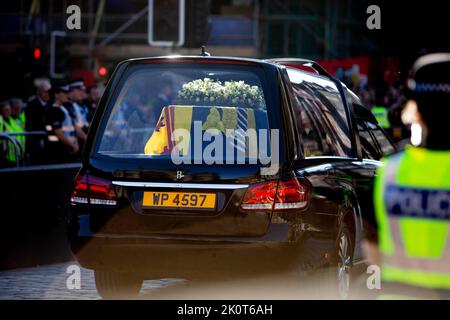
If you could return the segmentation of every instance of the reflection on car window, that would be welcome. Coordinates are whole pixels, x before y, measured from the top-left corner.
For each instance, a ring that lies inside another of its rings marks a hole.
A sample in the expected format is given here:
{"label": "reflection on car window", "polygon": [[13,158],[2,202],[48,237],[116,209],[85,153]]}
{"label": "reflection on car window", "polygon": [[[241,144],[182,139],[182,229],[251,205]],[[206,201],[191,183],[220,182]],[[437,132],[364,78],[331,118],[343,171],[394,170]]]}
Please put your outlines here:
{"label": "reflection on car window", "polygon": [[[175,129],[183,129],[190,133],[194,133],[194,123],[200,123],[200,131],[212,130],[215,135],[225,136],[227,129],[269,129],[265,96],[259,74],[250,67],[217,66],[185,64],[175,66],[159,65],[133,66],[118,90],[117,98],[108,107],[106,114],[108,118],[99,143],[98,152],[103,155],[115,157],[168,157],[174,147],[173,136]],[[189,139],[185,139],[182,152],[193,152]]]}
{"label": "reflection on car window", "polygon": [[361,120],[358,120],[358,130],[360,138],[362,153],[363,158],[368,159],[373,159],[378,160],[380,157],[376,144],[373,139],[365,122]]}
{"label": "reflection on car window", "polygon": [[302,72],[292,69],[288,69],[288,74],[292,84],[296,102],[297,124],[302,129],[302,133],[304,153],[306,157],[317,156],[351,156],[351,144],[348,123],[346,113],[338,91],[334,83],[328,80],[311,76]]}
{"label": "reflection on car window", "polygon": [[303,151],[305,157],[333,155],[330,137],[324,127],[319,124],[317,119],[314,115],[319,109],[314,98],[310,96],[310,94],[298,85],[293,85],[293,91],[296,99],[295,110],[297,126],[301,129],[301,139],[303,143]]}
{"label": "reflection on car window", "polygon": [[391,142],[386,135],[386,134],[381,128],[379,125],[370,122],[366,122],[372,133],[377,141],[379,146],[380,146],[382,152],[382,156],[385,156],[391,154],[395,151],[395,149]]}
{"label": "reflection on car window", "polygon": [[[367,158],[379,160],[382,157],[390,154],[395,152],[395,147],[389,139],[383,129],[379,125],[374,122],[363,119],[358,119],[358,127],[363,155],[364,158]],[[353,92],[347,91],[347,98],[350,104],[353,105],[354,109],[365,109],[360,100]]]}

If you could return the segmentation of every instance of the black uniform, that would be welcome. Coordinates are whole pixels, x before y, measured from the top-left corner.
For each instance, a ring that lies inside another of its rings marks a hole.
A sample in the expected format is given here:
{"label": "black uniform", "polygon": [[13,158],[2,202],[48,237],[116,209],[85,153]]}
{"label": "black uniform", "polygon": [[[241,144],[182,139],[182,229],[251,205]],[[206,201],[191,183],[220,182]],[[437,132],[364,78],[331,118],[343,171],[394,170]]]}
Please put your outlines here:
{"label": "black uniform", "polygon": [[65,136],[71,137],[75,137],[75,132],[72,119],[66,109],[62,106],[55,106],[50,107],[45,111],[44,118],[46,130],[48,134],[47,148],[50,158],[50,162],[55,163],[62,163],[69,162],[74,160],[74,156],[70,154],[70,148],[58,139],[58,138],[55,134],[55,129],[63,129]]}
{"label": "black uniform", "polygon": [[[44,116],[45,110],[49,107],[48,103],[41,100],[37,97],[36,97],[29,101],[25,110],[26,121],[25,126],[27,132],[32,131],[45,131]],[[32,136],[28,136],[26,139],[26,149],[29,155],[30,155],[30,159],[33,164],[38,164],[43,162],[44,154],[44,141],[42,137]]]}

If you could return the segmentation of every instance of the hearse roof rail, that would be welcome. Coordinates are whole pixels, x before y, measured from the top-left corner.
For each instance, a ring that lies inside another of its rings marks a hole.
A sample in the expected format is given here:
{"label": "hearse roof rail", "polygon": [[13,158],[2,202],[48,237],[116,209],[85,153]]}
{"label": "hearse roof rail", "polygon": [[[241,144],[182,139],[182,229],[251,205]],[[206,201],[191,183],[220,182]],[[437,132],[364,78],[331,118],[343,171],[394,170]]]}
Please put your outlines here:
{"label": "hearse roof rail", "polygon": [[316,62],[312,60],[307,59],[295,58],[274,58],[276,59],[271,59],[265,60],[265,61],[282,65],[289,66],[293,66],[297,65],[301,66],[308,67],[314,70],[320,75],[329,78],[333,78],[325,69]]}

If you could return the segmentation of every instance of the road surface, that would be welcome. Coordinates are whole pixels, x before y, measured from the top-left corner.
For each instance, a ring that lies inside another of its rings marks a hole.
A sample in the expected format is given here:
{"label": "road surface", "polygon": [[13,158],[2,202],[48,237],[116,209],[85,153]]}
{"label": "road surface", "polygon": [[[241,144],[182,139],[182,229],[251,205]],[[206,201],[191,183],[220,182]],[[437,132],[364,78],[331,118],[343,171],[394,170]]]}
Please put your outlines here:
{"label": "road surface", "polygon": [[[321,292],[317,289],[313,295],[308,292],[299,291],[296,283],[283,277],[260,278],[233,280],[210,283],[203,282],[199,283],[180,279],[168,279],[148,280],[144,282],[138,299],[192,299],[196,300],[221,299],[305,299],[314,298],[325,299],[329,298],[326,292]],[[29,299],[84,300],[101,299],[96,290],[93,271],[88,269],[80,268],[80,289],[68,289],[67,281],[71,274],[66,272],[69,267],[77,264],[73,262],[62,263],[11,270],[0,271],[0,299],[9,299],[16,300]],[[320,288],[320,279],[317,279],[317,287]]]}

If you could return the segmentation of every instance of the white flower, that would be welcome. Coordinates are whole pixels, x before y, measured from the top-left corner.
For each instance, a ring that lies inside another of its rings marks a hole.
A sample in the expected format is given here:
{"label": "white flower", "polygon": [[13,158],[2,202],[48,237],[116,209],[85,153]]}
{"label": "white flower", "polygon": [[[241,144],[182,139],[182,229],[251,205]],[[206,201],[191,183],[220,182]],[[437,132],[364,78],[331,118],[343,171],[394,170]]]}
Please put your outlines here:
{"label": "white flower", "polygon": [[216,105],[231,106],[231,104],[236,107],[245,105],[245,107],[251,106],[264,109],[265,105],[261,90],[258,86],[251,86],[242,81],[225,81],[224,83],[208,78],[197,79],[183,85],[177,96],[177,103],[181,104],[188,103],[198,103],[202,102],[206,103],[215,101]]}

